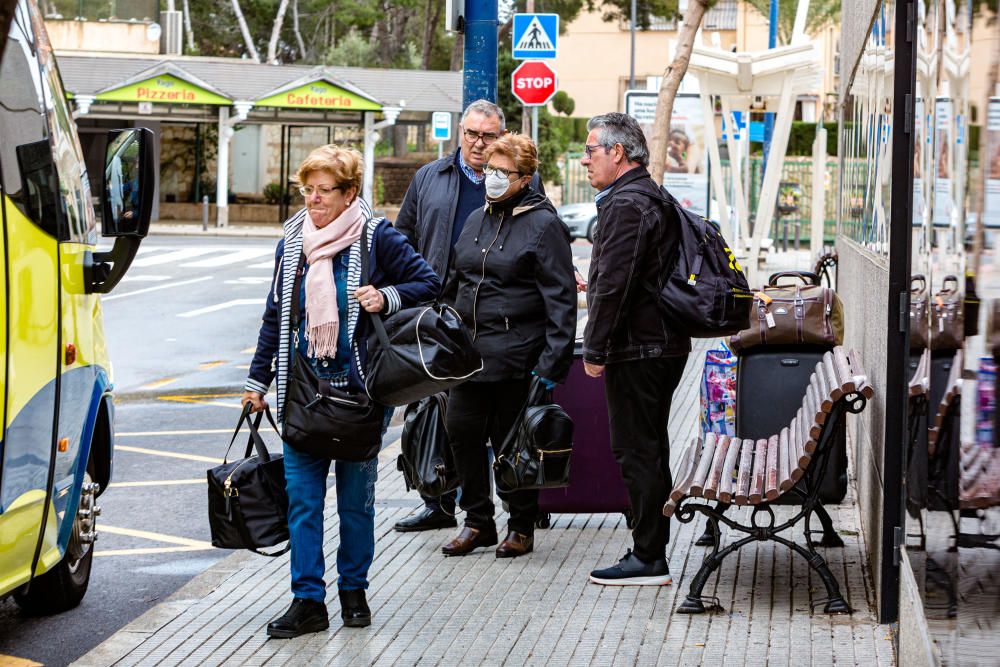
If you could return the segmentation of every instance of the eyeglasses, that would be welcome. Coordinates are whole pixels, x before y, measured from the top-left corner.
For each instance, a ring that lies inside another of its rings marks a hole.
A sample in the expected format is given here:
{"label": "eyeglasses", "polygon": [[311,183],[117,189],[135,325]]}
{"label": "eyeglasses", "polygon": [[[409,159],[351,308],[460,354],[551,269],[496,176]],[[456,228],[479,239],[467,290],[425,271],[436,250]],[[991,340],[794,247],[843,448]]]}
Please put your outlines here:
{"label": "eyeglasses", "polygon": [[467,129],[464,129],[464,138],[471,144],[475,144],[482,139],[483,144],[487,146],[495,142],[499,137],[499,135],[495,133],[482,133]]}
{"label": "eyeglasses", "polygon": [[510,174],[522,174],[518,171],[509,170],[491,165],[486,165],[483,170],[483,173],[488,176],[499,174],[504,177],[509,179]]}
{"label": "eyeglasses", "polygon": [[585,145],[584,150],[585,155],[586,154],[587,158],[593,158],[593,151],[599,148],[603,148],[607,152],[607,148],[601,145]]}
{"label": "eyeglasses", "polygon": [[342,189],[342,186],[330,186],[324,185],[316,186],[307,185],[299,187],[299,192],[305,197],[309,197],[316,193],[323,197],[329,197],[334,191]]}

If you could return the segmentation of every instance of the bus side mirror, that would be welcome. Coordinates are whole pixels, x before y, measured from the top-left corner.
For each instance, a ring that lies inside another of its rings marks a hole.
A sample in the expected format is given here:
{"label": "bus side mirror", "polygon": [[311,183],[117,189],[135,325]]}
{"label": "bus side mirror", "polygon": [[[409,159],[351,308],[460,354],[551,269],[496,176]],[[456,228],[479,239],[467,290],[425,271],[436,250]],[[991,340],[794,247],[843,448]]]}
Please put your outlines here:
{"label": "bus side mirror", "polygon": [[108,293],[121,281],[135,257],[141,242],[148,232],[153,203],[156,196],[153,150],[154,134],[148,127],[109,131],[102,192],[102,236],[115,238],[114,245],[110,251],[93,253],[86,261],[85,268],[86,289],[88,293]]}
{"label": "bus side mirror", "polygon": [[125,237],[144,238],[148,232],[153,204],[156,197],[153,147],[154,135],[149,128],[139,128],[109,131],[103,183],[102,212],[102,235],[106,237]]}

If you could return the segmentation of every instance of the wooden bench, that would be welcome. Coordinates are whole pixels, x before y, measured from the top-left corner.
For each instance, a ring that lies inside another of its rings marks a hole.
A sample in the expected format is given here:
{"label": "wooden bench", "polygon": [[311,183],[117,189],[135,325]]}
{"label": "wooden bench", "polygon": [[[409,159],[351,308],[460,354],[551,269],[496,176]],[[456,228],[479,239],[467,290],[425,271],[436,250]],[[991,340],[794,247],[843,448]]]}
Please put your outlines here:
{"label": "wooden bench", "polygon": [[[856,353],[837,347],[817,364],[798,411],[787,427],[766,439],[742,439],[708,433],[690,442],[681,453],[678,479],[662,511],[668,516],[676,515],[681,522],[688,523],[700,512],[706,516],[713,536],[712,550],[704,559],[691,584],[689,593],[677,611],[681,613],[703,613],[706,609],[702,591],[710,576],[726,557],[752,541],[771,540],[783,544],[804,557],[824,582],[828,594],[824,611],[831,613],[846,613],[850,610],[829,567],[810,541],[810,520],[819,504],[819,487],[831,454],[836,426],[847,412],[856,414],[862,411],[874,393]],[[778,524],[770,504],[786,493],[796,494],[802,505],[791,518]],[[741,525],[701,499],[752,507],[750,525]],[[801,522],[805,523],[806,547],[802,546],[778,534]],[[720,550],[720,522],[746,535]]]}

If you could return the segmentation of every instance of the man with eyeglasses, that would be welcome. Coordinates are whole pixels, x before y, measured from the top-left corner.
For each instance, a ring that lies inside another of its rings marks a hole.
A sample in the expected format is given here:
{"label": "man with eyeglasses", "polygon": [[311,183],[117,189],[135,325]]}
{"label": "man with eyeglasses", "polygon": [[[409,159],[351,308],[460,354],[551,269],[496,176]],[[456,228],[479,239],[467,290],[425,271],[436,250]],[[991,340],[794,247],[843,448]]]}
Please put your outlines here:
{"label": "man with eyeglasses", "polygon": [[591,582],[606,585],[664,585],[672,583],[666,556],[670,522],[661,512],[670,489],[668,418],[673,394],[680,380],[691,347],[689,337],[674,328],[657,306],[657,295],[650,286],[660,286],[678,246],[678,216],[648,172],[649,153],[643,131],[634,119],[623,113],[610,113],[590,119],[583,163],[591,185],[597,190],[598,222],[594,238],[588,288],[589,316],[584,335],[583,361],[588,377],[604,377],[611,432],[611,447],[625,483],[635,519],[632,548],[617,564],[591,572]]}
{"label": "man with eyeglasses", "polygon": [[[460,123],[459,150],[420,168],[414,177],[405,195],[395,226],[426,260],[445,284],[447,280],[453,247],[460,235],[466,220],[473,211],[484,207],[486,200],[484,165],[486,148],[506,133],[504,112],[495,104],[482,99],[471,103],[464,111]],[[423,496],[425,508],[395,524],[396,531],[407,532],[457,527],[454,515],[456,494],[452,493],[438,498]],[[529,185],[544,196],[544,190],[537,172]]]}

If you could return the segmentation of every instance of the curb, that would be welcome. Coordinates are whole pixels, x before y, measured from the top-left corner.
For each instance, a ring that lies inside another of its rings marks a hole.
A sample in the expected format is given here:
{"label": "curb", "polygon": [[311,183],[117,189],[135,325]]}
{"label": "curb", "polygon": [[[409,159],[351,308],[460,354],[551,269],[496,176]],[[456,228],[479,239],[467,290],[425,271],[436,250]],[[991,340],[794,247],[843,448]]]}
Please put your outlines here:
{"label": "curb", "polygon": [[203,572],[192,579],[162,602],[156,605],[123,627],[71,664],[78,667],[102,667],[115,664],[123,659],[151,635],[157,632],[221,585],[229,578],[239,571],[244,563],[252,554],[246,551],[238,551],[220,560]]}
{"label": "curb", "polygon": [[203,231],[200,225],[166,225],[154,224],[150,230],[149,236],[185,236],[218,237],[271,238],[280,238],[284,229],[278,225],[262,225],[258,227],[234,227],[218,228],[210,227]]}

